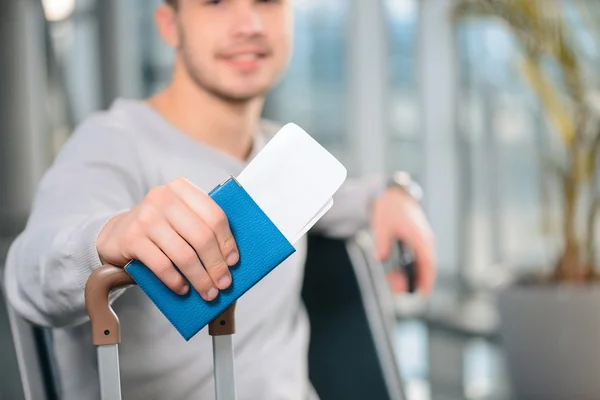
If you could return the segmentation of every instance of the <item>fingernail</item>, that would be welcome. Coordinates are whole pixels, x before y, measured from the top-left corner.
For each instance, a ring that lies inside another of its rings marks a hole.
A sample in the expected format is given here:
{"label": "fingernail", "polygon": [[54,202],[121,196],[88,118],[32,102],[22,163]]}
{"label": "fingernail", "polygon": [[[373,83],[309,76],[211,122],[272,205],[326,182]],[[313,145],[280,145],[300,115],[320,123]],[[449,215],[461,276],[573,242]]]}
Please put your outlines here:
{"label": "fingernail", "polygon": [[207,293],[207,299],[210,301],[217,297],[218,292],[216,288],[212,287]]}
{"label": "fingernail", "polygon": [[185,284],[187,285],[185,285],[179,290],[179,294],[182,295],[186,295],[184,294],[188,293],[189,289],[189,285]]}
{"label": "fingernail", "polygon": [[229,265],[231,266],[237,263],[239,257],[237,251],[233,251],[228,255],[226,260],[228,264]]}
{"label": "fingernail", "polygon": [[223,289],[227,288],[230,284],[231,283],[231,279],[229,275],[224,275],[219,281],[219,286]]}

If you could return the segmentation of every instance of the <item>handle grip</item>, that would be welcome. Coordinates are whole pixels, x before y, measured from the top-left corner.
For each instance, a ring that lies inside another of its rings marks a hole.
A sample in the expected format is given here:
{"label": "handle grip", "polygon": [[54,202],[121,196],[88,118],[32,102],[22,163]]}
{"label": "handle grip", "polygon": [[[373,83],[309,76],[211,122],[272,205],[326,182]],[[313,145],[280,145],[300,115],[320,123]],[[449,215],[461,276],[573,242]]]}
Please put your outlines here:
{"label": "handle grip", "polygon": [[235,333],[235,309],[237,302],[233,302],[225,311],[209,323],[209,336],[216,336],[231,335]]}
{"label": "handle grip", "polygon": [[414,258],[402,242],[398,242],[397,244],[399,255],[399,261],[400,267],[404,272],[405,276],[407,280],[408,292],[411,293],[415,293],[417,284],[417,277],[416,264]]}
{"label": "handle grip", "polygon": [[121,339],[119,321],[117,316],[109,303],[109,294],[116,289],[135,284],[135,282],[127,272],[123,268],[115,266],[109,264],[105,264],[98,268],[91,274],[86,283],[85,292],[85,302],[87,311],[91,321],[92,329],[93,343],[97,346],[104,345],[119,344]]}
{"label": "handle grip", "polygon": [[[109,264],[105,264],[95,270],[87,280],[85,290],[85,303],[92,327],[93,342],[95,346],[117,344],[121,342],[119,319],[109,303],[109,296],[112,291],[123,287],[136,284],[132,277],[122,268]],[[209,335],[214,336],[230,335],[235,333],[235,313],[236,301],[231,306],[209,324]]]}

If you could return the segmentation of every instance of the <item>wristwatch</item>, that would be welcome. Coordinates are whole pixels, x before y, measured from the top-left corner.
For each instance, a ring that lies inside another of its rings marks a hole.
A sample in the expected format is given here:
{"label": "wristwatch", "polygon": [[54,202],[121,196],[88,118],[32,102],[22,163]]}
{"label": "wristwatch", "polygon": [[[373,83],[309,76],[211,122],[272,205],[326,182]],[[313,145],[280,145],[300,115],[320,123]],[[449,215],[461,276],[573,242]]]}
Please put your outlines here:
{"label": "wristwatch", "polygon": [[387,189],[395,187],[400,189],[409,195],[418,202],[421,202],[423,195],[423,191],[420,185],[413,180],[409,173],[402,171],[397,171],[393,173],[388,178],[382,191],[384,191]]}

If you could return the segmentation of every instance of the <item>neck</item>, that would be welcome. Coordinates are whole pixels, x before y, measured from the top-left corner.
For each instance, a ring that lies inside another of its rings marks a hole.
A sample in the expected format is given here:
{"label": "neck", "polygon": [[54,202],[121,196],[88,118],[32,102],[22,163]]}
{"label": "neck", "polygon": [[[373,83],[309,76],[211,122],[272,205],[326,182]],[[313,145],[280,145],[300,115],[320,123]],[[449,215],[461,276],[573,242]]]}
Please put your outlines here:
{"label": "neck", "polygon": [[245,160],[252,150],[254,137],[257,132],[264,99],[257,98],[244,102],[230,102],[220,98],[200,88],[192,82],[184,82],[174,79],[165,89],[148,100],[151,106],[173,125],[188,136],[207,145],[220,150],[240,160]]}

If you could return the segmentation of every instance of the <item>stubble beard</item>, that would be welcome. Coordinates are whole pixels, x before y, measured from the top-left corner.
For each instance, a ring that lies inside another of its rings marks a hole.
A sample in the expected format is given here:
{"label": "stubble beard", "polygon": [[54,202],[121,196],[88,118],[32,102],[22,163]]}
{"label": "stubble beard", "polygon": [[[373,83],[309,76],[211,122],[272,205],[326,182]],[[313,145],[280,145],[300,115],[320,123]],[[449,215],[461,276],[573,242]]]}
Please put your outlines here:
{"label": "stubble beard", "polygon": [[267,88],[256,93],[243,95],[236,94],[219,87],[208,79],[203,73],[201,69],[196,66],[189,47],[186,40],[185,34],[179,29],[180,46],[178,50],[181,56],[184,68],[185,68],[188,75],[197,87],[215,97],[229,103],[240,104],[246,103],[258,97],[264,97],[267,93],[269,89]]}

